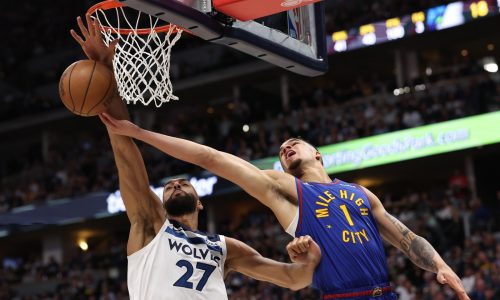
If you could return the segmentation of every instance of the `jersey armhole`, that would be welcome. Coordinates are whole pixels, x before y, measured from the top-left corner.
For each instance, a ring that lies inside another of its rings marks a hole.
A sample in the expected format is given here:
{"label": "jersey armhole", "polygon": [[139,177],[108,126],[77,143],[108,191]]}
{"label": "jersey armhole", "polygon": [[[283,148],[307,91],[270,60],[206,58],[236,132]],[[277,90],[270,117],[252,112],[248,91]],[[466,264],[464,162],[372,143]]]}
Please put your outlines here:
{"label": "jersey armhole", "polygon": [[371,214],[372,207],[371,206],[370,200],[367,194],[364,190],[362,186],[358,184],[354,184],[360,191],[361,192],[365,195],[367,203],[368,208],[369,208]]}
{"label": "jersey armhole", "polygon": [[297,225],[295,226],[296,228],[294,232],[293,236],[296,236],[297,232],[299,232],[301,229],[303,213],[303,199],[302,184],[300,180],[296,178],[295,177],[297,193],[298,197],[298,219],[296,223]]}
{"label": "jersey armhole", "polygon": [[227,250],[226,237],[223,235],[218,235],[220,239],[222,248],[222,260],[220,264],[220,266],[222,273],[222,277],[224,277],[225,268],[225,264],[227,256]]}
{"label": "jersey armhole", "polygon": [[128,258],[129,260],[134,258],[140,256],[140,254],[146,251],[146,249],[150,248],[159,238],[160,234],[161,234],[167,229],[165,228],[171,224],[167,217],[164,223],[156,235],[148,244],[130,255],[127,256],[127,260]]}
{"label": "jersey armhole", "polygon": [[290,236],[295,237],[295,236],[297,229],[299,217],[299,214],[300,212],[298,207],[294,216],[294,217],[289,225],[285,230]]}

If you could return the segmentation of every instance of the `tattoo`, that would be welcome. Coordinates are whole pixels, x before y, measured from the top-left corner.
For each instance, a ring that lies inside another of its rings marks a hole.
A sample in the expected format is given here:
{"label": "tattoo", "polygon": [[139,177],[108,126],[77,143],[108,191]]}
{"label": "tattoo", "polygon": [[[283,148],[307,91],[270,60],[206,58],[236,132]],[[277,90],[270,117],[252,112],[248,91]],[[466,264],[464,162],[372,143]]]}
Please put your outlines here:
{"label": "tattoo", "polygon": [[426,270],[433,272],[437,272],[437,268],[433,259],[435,255],[435,250],[429,242],[423,238],[415,234],[410,230],[401,222],[391,215],[385,211],[385,217],[392,223],[393,223],[402,235],[403,237],[399,242],[401,249],[410,259],[414,263],[418,266]]}
{"label": "tattoo", "polygon": [[437,272],[437,268],[433,259],[435,255],[435,251],[431,244],[420,236],[417,236],[411,244],[411,252],[414,258],[410,257],[414,263],[423,268],[432,272]]}

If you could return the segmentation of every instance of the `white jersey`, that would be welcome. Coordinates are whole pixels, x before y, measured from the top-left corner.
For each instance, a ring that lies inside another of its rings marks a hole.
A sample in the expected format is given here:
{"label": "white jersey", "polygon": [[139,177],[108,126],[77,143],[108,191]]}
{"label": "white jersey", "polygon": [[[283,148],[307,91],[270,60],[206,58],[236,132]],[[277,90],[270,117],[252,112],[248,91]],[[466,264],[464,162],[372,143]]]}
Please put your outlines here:
{"label": "white jersey", "polygon": [[221,235],[209,235],[201,232],[189,230],[177,222],[166,220],[158,233],[150,243],[143,248],[128,257],[128,287],[131,300],[196,299],[208,299],[212,300],[227,299],[227,295],[224,280],[224,265],[227,253],[225,238]]}

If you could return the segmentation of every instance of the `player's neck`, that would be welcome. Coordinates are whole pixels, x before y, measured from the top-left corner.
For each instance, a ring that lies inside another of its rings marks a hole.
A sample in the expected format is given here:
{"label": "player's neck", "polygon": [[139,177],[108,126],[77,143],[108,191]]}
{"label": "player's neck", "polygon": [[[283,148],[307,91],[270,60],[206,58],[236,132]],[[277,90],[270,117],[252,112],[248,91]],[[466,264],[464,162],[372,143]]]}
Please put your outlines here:
{"label": "player's neck", "polygon": [[330,183],[332,181],[330,177],[328,175],[323,167],[311,166],[313,167],[307,167],[301,172],[300,176],[296,176],[302,181],[307,182]]}
{"label": "player's neck", "polygon": [[174,220],[182,224],[192,230],[198,230],[198,214],[196,213],[192,213],[194,214],[190,214],[177,217],[171,217],[170,219]]}

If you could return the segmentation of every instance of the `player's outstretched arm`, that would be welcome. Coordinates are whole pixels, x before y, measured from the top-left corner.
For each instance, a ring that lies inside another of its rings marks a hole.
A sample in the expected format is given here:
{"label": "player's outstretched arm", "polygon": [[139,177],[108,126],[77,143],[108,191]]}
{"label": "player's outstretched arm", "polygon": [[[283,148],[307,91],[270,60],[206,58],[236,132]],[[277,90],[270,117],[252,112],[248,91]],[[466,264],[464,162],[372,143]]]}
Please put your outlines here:
{"label": "player's outstretched arm", "polygon": [[[147,171],[140,151],[133,139],[129,137],[114,134],[108,130],[109,135],[114,157],[118,172],[119,178],[120,193],[125,205],[127,215],[131,223],[131,234],[129,239],[128,252],[130,254],[142,248],[148,238],[142,235],[146,231],[150,232],[149,236],[154,236],[161,227],[165,219],[165,212],[157,195],[151,190]],[[118,115],[126,115],[128,120],[128,113],[125,104],[119,97],[111,100],[111,104],[107,110],[109,114]]]}
{"label": "player's outstretched arm", "polygon": [[293,263],[282,263],[262,256],[254,249],[238,240],[226,237],[228,255],[226,261],[226,272],[233,270],[258,280],[265,281],[294,290],[298,290],[307,287],[312,283],[313,273],[321,258],[321,252],[319,246],[308,236],[304,236],[295,239],[287,245],[287,250]]}
{"label": "player's outstretched arm", "polygon": [[[140,249],[147,239],[144,235],[144,231],[145,227],[160,228],[163,222],[164,216],[164,211],[161,206],[161,202],[149,187],[149,182],[142,156],[134,141],[128,137],[114,134],[108,130],[115,160],[119,175],[119,182],[121,195],[125,205],[127,215],[131,223],[131,233],[128,246],[128,255]],[[102,37],[96,21],[92,21],[87,15],[87,26],[85,26],[80,17],[77,20],[82,36],[80,36],[72,29],[71,34],[75,40],[79,43],[87,57],[100,62],[112,69],[112,58],[114,53],[115,41],[108,46],[103,43]],[[116,91],[114,94],[107,112],[117,118],[129,120],[129,115],[126,107]]]}
{"label": "player's outstretched arm", "polygon": [[99,116],[111,132],[141,140],[176,158],[199,166],[238,185],[251,195],[256,198],[272,210],[283,227],[287,228],[296,212],[297,192],[295,186],[295,179],[291,176],[282,172],[271,170],[263,171],[246,161],[233,155],[199,144],[186,140],[157,133],[142,129],[132,123],[125,120],[118,120],[104,113]]}
{"label": "player's outstretched arm", "polygon": [[423,269],[437,274],[437,280],[442,284],[448,284],[456,293],[460,300],[466,300],[470,299],[466,293],[461,281],[454,271],[448,266],[429,242],[422,237],[415,234],[400,221],[386,211],[378,197],[366,188],[363,188],[369,199],[372,209],[372,213],[377,223],[380,232],[383,238],[394,246],[398,248],[405,253],[408,258],[416,265]]}

